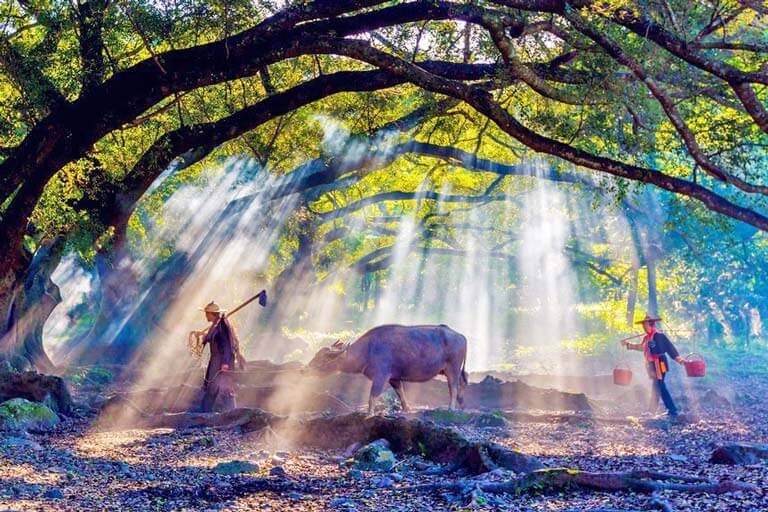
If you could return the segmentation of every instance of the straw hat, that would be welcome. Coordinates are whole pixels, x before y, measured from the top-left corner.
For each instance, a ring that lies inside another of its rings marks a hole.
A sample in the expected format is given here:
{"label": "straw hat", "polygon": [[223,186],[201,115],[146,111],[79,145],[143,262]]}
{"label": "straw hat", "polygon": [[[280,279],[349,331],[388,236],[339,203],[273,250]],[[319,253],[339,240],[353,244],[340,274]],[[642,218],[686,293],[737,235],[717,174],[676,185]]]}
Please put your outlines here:
{"label": "straw hat", "polygon": [[203,308],[200,310],[208,313],[223,313],[227,311],[227,310],[222,308],[217,304],[213,301],[210,302]]}
{"label": "straw hat", "polygon": [[641,320],[634,323],[637,324],[642,324],[646,322],[653,322],[653,323],[657,322],[662,321],[662,319],[658,317],[653,317],[646,313],[645,317]]}

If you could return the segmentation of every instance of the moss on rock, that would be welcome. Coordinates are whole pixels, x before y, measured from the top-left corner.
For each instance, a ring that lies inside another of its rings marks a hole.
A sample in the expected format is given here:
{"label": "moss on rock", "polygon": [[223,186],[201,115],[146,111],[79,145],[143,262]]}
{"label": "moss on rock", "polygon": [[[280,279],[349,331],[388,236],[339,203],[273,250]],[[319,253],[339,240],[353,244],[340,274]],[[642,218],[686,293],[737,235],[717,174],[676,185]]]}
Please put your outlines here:
{"label": "moss on rock", "polygon": [[0,404],[0,427],[7,430],[47,430],[58,424],[60,420],[56,413],[44,404],[34,402],[21,398],[14,398]]}

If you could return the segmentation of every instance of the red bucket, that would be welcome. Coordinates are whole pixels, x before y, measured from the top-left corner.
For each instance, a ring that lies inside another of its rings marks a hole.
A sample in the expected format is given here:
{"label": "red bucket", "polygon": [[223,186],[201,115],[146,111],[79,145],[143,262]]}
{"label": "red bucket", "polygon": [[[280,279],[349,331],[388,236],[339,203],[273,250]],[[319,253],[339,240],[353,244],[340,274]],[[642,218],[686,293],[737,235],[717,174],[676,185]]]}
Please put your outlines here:
{"label": "red bucket", "polygon": [[685,359],[684,364],[686,371],[688,377],[704,377],[706,372],[706,364],[701,355],[696,353],[688,354]]}
{"label": "red bucket", "polygon": [[613,370],[613,380],[615,385],[627,386],[630,385],[632,378],[632,372],[629,368],[625,367],[618,367]]}

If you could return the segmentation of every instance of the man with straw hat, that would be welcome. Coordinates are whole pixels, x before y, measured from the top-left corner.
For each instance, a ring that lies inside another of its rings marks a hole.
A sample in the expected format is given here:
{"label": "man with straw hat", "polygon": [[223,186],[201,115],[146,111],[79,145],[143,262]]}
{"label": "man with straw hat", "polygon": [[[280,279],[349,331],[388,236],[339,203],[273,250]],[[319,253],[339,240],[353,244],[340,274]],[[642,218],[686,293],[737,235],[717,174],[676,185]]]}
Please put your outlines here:
{"label": "man with straw hat", "polygon": [[652,387],[649,408],[651,413],[656,413],[660,396],[668,411],[669,416],[674,418],[679,414],[665,383],[665,376],[669,369],[666,354],[682,365],[684,361],[673,344],[666,335],[656,330],[656,325],[662,318],[654,317],[646,313],[645,317],[635,324],[641,324],[645,333],[642,343],[631,343],[627,340],[622,340],[622,344],[629,349],[643,351],[649,376],[652,380]]}
{"label": "man with straw hat", "polygon": [[201,409],[205,412],[212,412],[217,398],[221,398],[224,410],[230,410],[236,407],[235,391],[231,372],[235,367],[236,361],[240,369],[244,369],[244,358],[240,352],[238,336],[233,326],[225,314],[226,310],[222,309],[219,305],[212,301],[203,308],[206,320],[212,323],[207,331],[196,333],[203,336],[202,345],[209,344],[210,350],[210,359],[206,371],[203,388],[204,392]]}

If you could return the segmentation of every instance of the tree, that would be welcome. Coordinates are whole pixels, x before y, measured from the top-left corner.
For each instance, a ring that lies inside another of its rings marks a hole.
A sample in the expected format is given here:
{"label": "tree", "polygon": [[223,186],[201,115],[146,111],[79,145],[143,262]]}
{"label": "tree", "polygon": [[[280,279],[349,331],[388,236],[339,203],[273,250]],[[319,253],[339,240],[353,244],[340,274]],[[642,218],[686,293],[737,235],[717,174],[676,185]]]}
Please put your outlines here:
{"label": "tree", "polygon": [[[209,10],[194,2],[177,6],[87,2],[68,7],[41,8],[13,2],[7,32],[2,35],[3,86],[9,93],[4,104],[3,160],[0,164],[0,237],[7,242],[0,251],[0,309],[8,311],[32,260],[26,250],[60,234],[61,225],[30,230],[29,219],[45,218],[46,192],[86,168],[103,169],[108,181],[86,180],[86,196],[120,198],[126,205],[102,208],[101,228],[124,223],[140,193],[176,158],[199,159],[235,136],[246,140],[255,127],[340,91],[400,87],[405,83],[458,100],[473,108],[464,115],[484,117],[509,147],[527,147],[617,179],[609,182],[619,196],[627,190],[627,180],[653,185],[765,231],[767,226],[761,170],[768,123],[761,86],[767,84],[763,13],[749,3],[734,7],[676,2],[650,7],[623,0],[607,7],[590,2],[491,0],[477,4],[423,1],[394,5],[378,0],[317,1],[270,13],[248,4],[212,3]],[[232,94],[232,84],[258,87],[261,96]],[[93,154],[119,154],[120,169]],[[70,212],[93,211],[87,197]],[[340,177],[316,175],[327,184]],[[110,183],[103,192],[91,184]],[[352,73],[367,80],[351,82]],[[264,20],[248,27],[251,18]],[[61,39],[75,44],[56,46]],[[220,116],[222,102],[229,114]],[[286,86],[277,94],[275,83]]]}

